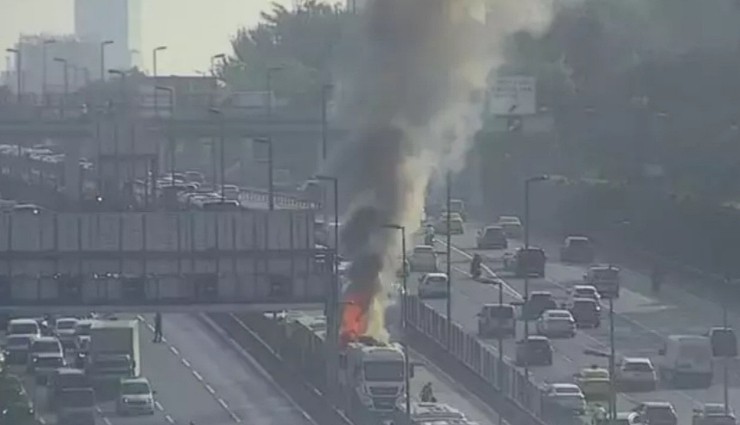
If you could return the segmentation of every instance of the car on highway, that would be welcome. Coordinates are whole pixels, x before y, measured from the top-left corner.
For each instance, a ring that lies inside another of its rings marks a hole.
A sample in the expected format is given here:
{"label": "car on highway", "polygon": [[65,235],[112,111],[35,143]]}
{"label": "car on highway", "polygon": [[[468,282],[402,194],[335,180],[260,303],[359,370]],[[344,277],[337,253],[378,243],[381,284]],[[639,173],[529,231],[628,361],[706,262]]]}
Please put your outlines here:
{"label": "car on highway", "polygon": [[497,221],[497,225],[502,227],[505,233],[507,238],[514,239],[521,239],[523,232],[523,227],[521,222],[519,218],[515,216],[500,216]]}
{"label": "car on highway", "polygon": [[549,339],[545,336],[539,335],[531,335],[527,338],[516,342],[515,359],[516,366],[550,366],[553,362],[553,349]]}
{"label": "car on highway", "polygon": [[696,335],[669,335],[664,342],[664,346],[658,352],[659,356],[657,364],[659,377],[664,382],[675,387],[687,387],[706,388],[711,386],[714,369],[711,343],[708,337]]}
{"label": "car on highway", "polygon": [[[460,235],[464,234],[464,222],[460,215],[452,212],[449,221],[450,235]],[[443,235],[447,235],[447,221],[446,217],[442,217],[434,224],[435,232]]]}
{"label": "car on highway", "polygon": [[515,308],[510,304],[484,304],[481,310],[478,314],[478,335],[483,338],[498,337],[504,337],[506,336],[515,337],[516,333],[516,323]]}
{"label": "car on highway", "polygon": [[34,376],[37,383],[45,385],[48,381],[50,375],[59,368],[66,366],[66,362],[64,356],[59,353],[41,353],[34,356],[29,362],[27,369],[27,373]]}
{"label": "car on highway", "polygon": [[522,277],[526,276],[545,277],[546,254],[543,249],[532,247],[526,248],[519,248],[513,253],[506,253],[503,258],[503,262],[504,270],[509,271],[514,273],[515,277]]}
{"label": "car on highway", "polygon": [[144,377],[138,377],[134,378],[129,378],[121,379],[119,386],[119,392],[117,401],[116,410],[119,415],[142,414],[146,414],[153,415],[155,410],[154,401],[154,397],[155,393],[152,389],[148,379]]}
{"label": "car on highway", "polygon": [[41,337],[41,329],[39,324],[36,319],[26,318],[17,318],[9,321],[7,328],[7,335],[25,335],[33,337]]}
{"label": "car on highway", "polygon": [[594,300],[599,304],[601,300],[601,296],[595,286],[591,285],[574,285],[569,292],[573,299],[581,298],[581,299],[585,298]]}
{"label": "car on highway", "polygon": [[655,425],[677,425],[678,419],[674,406],[671,403],[663,401],[645,401],[647,402],[642,402],[632,409],[633,415],[631,415],[630,419],[634,424]]}
{"label": "car on highway", "polygon": [[540,334],[551,338],[556,337],[567,337],[571,338],[575,336],[576,330],[576,321],[568,310],[557,310],[553,309],[544,311],[537,321],[536,326],[537,332]]}
{"label": "car on highway", "polygon": [[478,231],[476,238],[476,245],[478,249],[504,249],[508,248],[508,242],[505,234],[501,226],[486,226],[485,228]]}
{"label": "car on highway", "polygon": [[581,328],[599,328],[601,324],[601,308],[598,302],[590,298],[575,298],[572,302],[569,309],[576,323],[576,327]]}
{"label": "car on highway", "polygon": [[548,402],[564,410],[580,415],[584,414],[586,410],[586,399],[582,391],[577,385],[570,383],[554,383],[548,385],[545,395]]}
{"label": "car on highway", "polygon": [[574,375],[575,382],[581,389],[588,400],[607,400],[610,394],[611,386],[611,382],[608,370],[604,368],[595,365],[583,369]]}
{"label": "car on highway", "polygon": [[617,368],[615,380],[620,390],[624,392],[637,390],[644,391],[654,391],[657,387],[658,379],[657,374],[650,358],[644,357],[624,357],[621,361]]}
{"label": "car on highway", "polygon": [[692,421],[692,425],[736,425],[737,421],[734,412],[730,409],[725,410],[725,405],[720,403],[707,403],[697,408],[693,409]]}
{"label": "car on highway", "polygon": [[5,362],[10,365],[23,365],[27,364],[31,341],[33,337],[29,335],[15,334],[17,335],[8,335],[6,338],[4,349]]}
{"label": "car on highway", "polygon": [[433,246],[425,245],[418,245],[414,247],[412,252],[408,259],[411,272],[418,272],[435,273],[439,271],[438,262],[438,258]]}
{"label": "car on highway", "polygon": [[544,311],[557,309],[557,304],[553,298],[552,293],[548,291],[534,291],[530,293],[530,298],[522,305],[521,316],[522,320],[535,320],[539,318]]}
{"label": "car on highway", "polygon": [[467,218],[467,216],[465,204],[463,200],[455,199],[450,199],[450,211],[453,213],[457,213],[464,222]]}
{"label": "car on highway", "polygon": [[64,349],[71,349],[74,347],[75,329],[79,320],[73,317],[64,317],[56,320],[54,331],[54,335],[59,339]]}
{"label": "car on highway", "polygon": [[49,385],[48,400],[50,407],[54,408],[56,403],[63,391],[70,389],[78,389],[91,388],[92,384],[83,370],[74,368],[64,367],[56,369],[49,377],[48,387]]}
{"label": "car on highway", "polygon": [[608,264],[610,265],[592,265],[584,275],[583,279],[585,285],[593,286],[602,297],[609,297],[618,298],[620,291],[620,271],[618,267]]}
{"label": "car on highway", "polygon": [[736,357],[738,353],[737,337],[733,329],[728,327],[714,327],[709,330],[708,334],[712,347],[713,357]]}
{"label": "car on highway", "polygon": [[567,236],[560,250],[560,261],[565,263],[588,264],[593,262],[595,257],[595,251],[592,243],[588,237],[582,236]]}
{"label": "car on highway", "polygon": [[31,339],[29,354],[29,362],[33,361],[34,357],[43,354],[55,354],[63,357],[63,349],[61,343],[56,337],[50,336],[44,336],[40,337],[36,337]]}
{"label": "car on highway", "polygon": [[419,298],[448,298],[448,276],[444,273],[426,273],[419,278],[418,293]]}

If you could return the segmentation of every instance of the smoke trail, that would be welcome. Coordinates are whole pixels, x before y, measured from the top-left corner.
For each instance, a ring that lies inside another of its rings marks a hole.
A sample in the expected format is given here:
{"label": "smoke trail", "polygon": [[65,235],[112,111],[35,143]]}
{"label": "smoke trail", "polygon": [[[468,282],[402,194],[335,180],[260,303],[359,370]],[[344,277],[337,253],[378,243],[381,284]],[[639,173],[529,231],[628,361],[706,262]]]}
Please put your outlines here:
{"label": "smoke trail", "polygon": [[[480,119],[489,72],[500,63],[502,39],[508,34],[521,30],[543,30],[549,21],[551,8],[545,0],[492,0],[487,4],[480,0],[372,0],[359,18],[361,45],[353,45],[355,56],[340,79],[339,109],[343,112],[339,118],[352,129],[352,142],[345,145],[329,166],[340,178],[343,196],[350,199],[341,236],[343,252],[353,261],[349,274],[351,285],[348,293],[369,294],[372,301],[361,307],[370,316],[364,332],[377,338],[384,338],[383,310],[382,283],[392,279],[399,262],[399,235],[394,231],[380,228],[387,223],[405,225],[409,237],[418,227],[426,187],[432,173],[444,167],[460,167],[468,146],[481,125]],[[485,25],[486,5],[491,19],[490,25]]]}

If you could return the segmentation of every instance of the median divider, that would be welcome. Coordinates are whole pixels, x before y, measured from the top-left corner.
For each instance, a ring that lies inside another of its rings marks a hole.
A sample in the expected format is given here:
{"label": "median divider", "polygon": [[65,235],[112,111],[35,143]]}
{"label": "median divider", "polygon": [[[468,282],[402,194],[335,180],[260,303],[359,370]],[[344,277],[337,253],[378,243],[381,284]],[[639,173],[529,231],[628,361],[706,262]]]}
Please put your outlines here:
{"label": "median divider", "polygon": [[[526,378],[523,373],[505,359],[500,358],[496,352],[482,343],[474,336],[467,333],[457,324],[449,325],[447,318],[425,304],[415,296],[404,296],[408,336],[412,347],[426,356],[447,373],[457,378],[460,382],[490,405],[511,423],[525,425],[544,425],[551,422],[546,419],[554,413],[546,409],[545,394],[539,386]],[[448,328],[450,333],[448,347]]]}

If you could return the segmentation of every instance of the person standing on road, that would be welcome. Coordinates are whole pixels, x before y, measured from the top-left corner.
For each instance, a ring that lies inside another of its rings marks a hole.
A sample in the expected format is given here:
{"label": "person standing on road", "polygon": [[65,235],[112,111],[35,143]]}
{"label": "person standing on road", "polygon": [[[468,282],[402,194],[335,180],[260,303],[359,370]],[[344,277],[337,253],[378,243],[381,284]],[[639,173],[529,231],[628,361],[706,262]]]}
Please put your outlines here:
{"label": "person standing on road", "polygon": [[158,343],[158,342],[162,342],[162,316],[160,312],[155,313],[154,324],[154,338],[153,342]]}

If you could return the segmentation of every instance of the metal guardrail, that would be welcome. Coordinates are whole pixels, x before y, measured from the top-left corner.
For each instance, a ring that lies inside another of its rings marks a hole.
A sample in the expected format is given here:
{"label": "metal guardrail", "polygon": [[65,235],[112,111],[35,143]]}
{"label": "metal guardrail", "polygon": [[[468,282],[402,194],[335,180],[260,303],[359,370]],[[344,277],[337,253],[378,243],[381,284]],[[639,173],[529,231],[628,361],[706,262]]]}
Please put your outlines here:
{"label": "metal guardrail", "polygon": [[443,348],[447,347],[448,333],[450,328],[450,342],[448,352],[456,359],[487,382],[493,389],[501,393],[520,408],[529,412],[543,423],[550,423],[546,418],[553,412],[547,412],[545,393],[538,385],[526,378],[524,374],[507,360],[500,358],[497,352],[479,341],[475,336],[465,332],[460,326],[454,323],[450,327],[447,318],[425,304],[415,296],[407,296],[403,299],[406,304],[406,314],[407,324],[437,343]]}
{"label": "metal guardrail", "polygon": [[[266,190],[254,188],[241,188],[239,200],[243,207],[250,208],[249,204],[258,205],[266,209],[269,204],[269,192]],[[275,206],[284,209],[317,209],[321,206],[317,203],[303,200],[295,196],[275,192],[274,197]]]}

